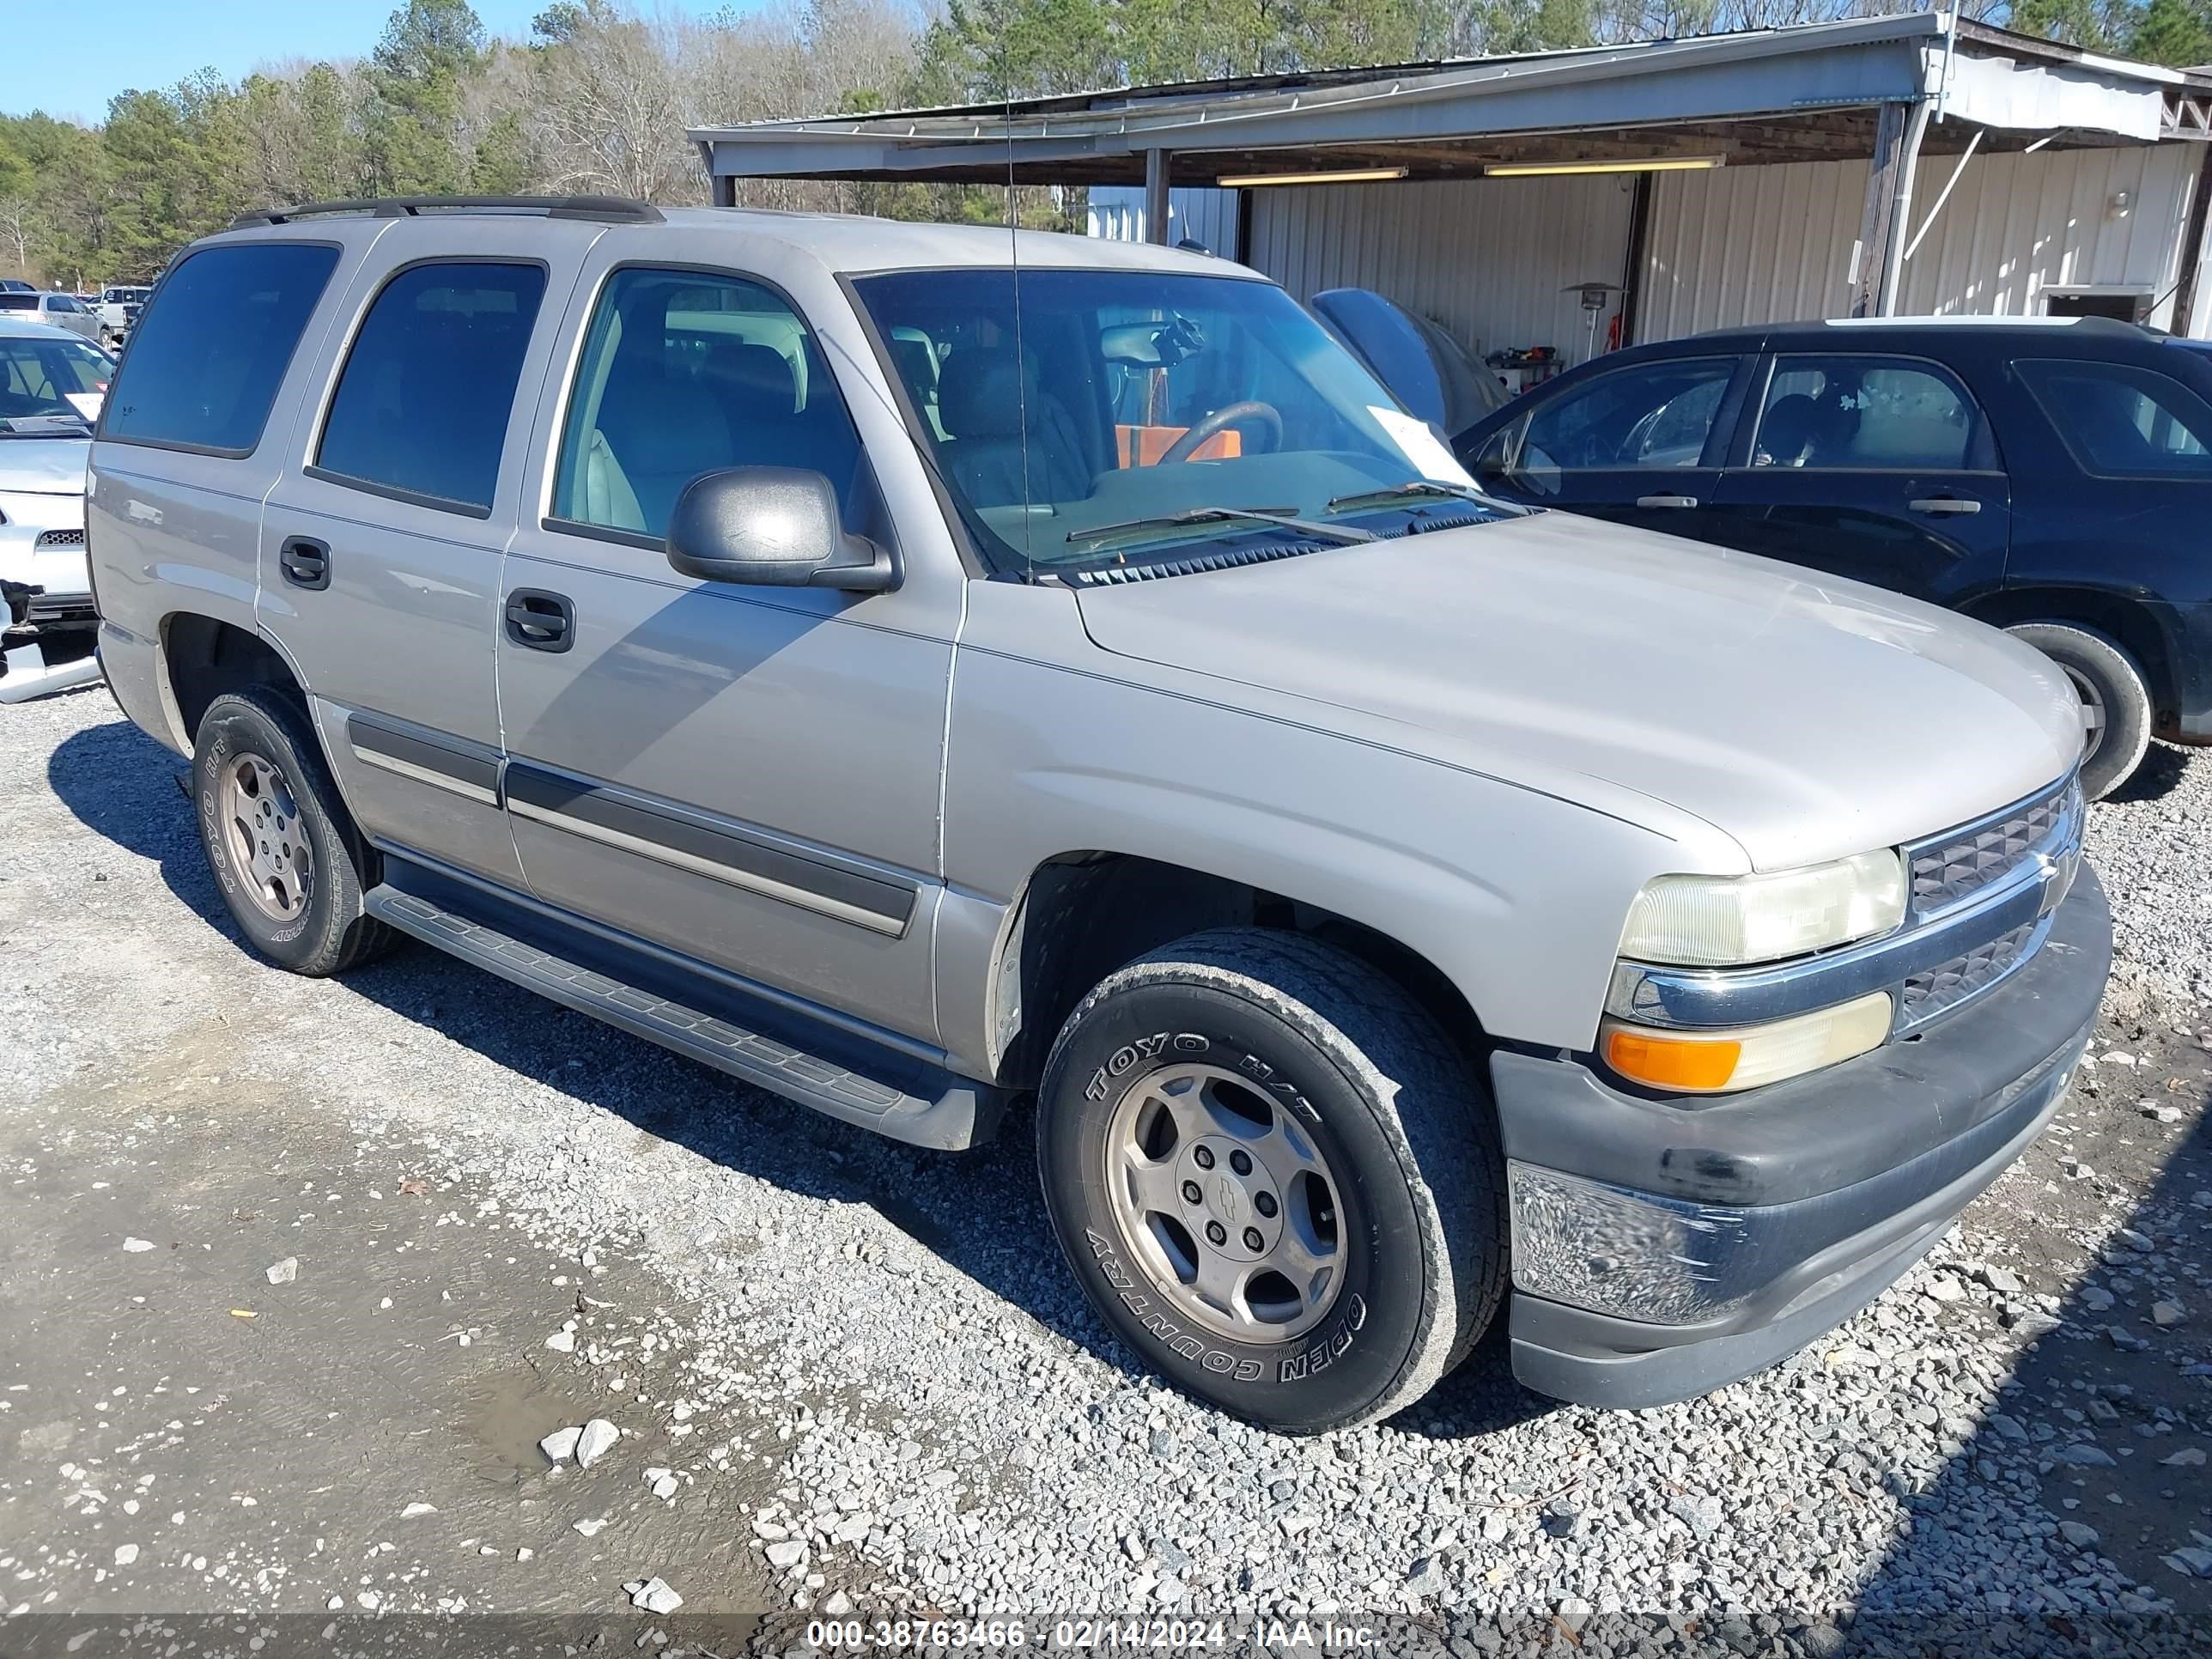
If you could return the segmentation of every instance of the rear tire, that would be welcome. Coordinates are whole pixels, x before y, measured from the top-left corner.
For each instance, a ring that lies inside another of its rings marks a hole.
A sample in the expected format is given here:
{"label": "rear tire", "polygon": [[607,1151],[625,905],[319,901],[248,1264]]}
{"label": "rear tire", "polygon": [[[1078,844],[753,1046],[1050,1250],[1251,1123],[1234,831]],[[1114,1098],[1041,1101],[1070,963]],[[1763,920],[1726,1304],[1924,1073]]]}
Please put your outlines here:
{"label": "rear tire", "polygon": [[2103,634],[2071,623],[2030,623],[2014,626],[2007,631],[2044,653],[2064,671],[2082,701],[2086,727],[2081,772],[2084,795],[2092,801],[2103,799],[2121,786],[2139,767],[2148,749],[2153,722],[2151,698],[2142,669],[2124,649]]}
{"label": "rear tire", "polygon": [[1242,1418],[1286,1433],[1315,1434],[1385,1418],[1419,1399],[1486,1329],[1504,1289],[1508,1250],[1502,1158],[1487,1097],[1436,1023],[1395,984],[1366,964],[1307,937],[1239,927],[1198,934],[1153,952],[1108,977],[1078,1006],[1055,1042],[1039,1094],[1038,1152],[1045,1196],[1056,1232],[1087,1297],[1117,1334],[1175,1385]]}
{"label": "rear tire", "polygon": [[356,830],[331,776],[308,717],[295,696],[276,687],[256,686],[215,698],[202,718],[196,736],[192,783],[204,848],[226,905],[250,946],[276,965],[309,977],[338,974],[387,950],[397,936],[364,912],[363,892],[379,879],[376,855]]}

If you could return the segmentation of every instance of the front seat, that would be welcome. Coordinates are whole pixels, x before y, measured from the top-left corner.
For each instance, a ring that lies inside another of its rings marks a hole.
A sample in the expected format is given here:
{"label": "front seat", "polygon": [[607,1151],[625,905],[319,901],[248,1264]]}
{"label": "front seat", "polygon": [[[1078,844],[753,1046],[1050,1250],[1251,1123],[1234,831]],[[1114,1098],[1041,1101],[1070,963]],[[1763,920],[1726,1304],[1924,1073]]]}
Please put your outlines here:
{"label": "front seat", "polygon": [[1092,494],[1093,477],[1082,458],[1071,419],[1057,399],[1030,384],[1026,389],[1029,441],[1025,456],[1023,428],[1025,387],[1013,350],[971,349],[955,352],[941,365],[938,413],[949,438],[942,447],[951,475],[973,506],[981,508],[1084,499]]}

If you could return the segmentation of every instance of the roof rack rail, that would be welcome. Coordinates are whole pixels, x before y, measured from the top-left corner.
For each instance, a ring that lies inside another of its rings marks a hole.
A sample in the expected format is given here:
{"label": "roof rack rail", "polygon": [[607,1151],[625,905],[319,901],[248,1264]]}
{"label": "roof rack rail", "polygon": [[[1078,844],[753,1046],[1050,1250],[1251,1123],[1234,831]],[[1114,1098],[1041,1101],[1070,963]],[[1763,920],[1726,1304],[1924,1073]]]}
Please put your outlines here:
{"label": "roof rack rail", "polygon": [[258,225],[282,225],[307,216],[357,214],[386,218],[418,216],[426,211],[514,210],[543,212],[547,217],[635,223],[663,222],[664,216],[656,207],[640,200],[611,196],[568,195],[564,196],[435,196],[362,198],[312,203],[246,213],[233,221],[233,229]]}

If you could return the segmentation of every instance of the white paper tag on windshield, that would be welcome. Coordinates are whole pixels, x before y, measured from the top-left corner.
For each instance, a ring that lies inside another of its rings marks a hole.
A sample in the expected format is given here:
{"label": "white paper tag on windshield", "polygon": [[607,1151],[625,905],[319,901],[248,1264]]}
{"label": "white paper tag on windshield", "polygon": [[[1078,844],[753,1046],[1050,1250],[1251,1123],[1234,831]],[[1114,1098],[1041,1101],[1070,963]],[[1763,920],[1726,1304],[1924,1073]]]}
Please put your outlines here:
{"label": "white paper tag on windshield", "polygon": [[97,392],[64,392],[64,397],[88,422],[96,421],[102,407],[104,394]]}
{"label": "white paper tag on windshield", "polygon": [[1475,487],[1474,480],[1427,424],[1398,410],[1370,405],[1369,411],[1419,471],[1421,476],[1428,480],[1470,489]]}
{"label": "white paper tag on windshield", "polygon": [[64,436],[83,436],[84,423],[74,416],[51,414],[13,416],[6,422],[7,428],[18,434],[49,434]]}

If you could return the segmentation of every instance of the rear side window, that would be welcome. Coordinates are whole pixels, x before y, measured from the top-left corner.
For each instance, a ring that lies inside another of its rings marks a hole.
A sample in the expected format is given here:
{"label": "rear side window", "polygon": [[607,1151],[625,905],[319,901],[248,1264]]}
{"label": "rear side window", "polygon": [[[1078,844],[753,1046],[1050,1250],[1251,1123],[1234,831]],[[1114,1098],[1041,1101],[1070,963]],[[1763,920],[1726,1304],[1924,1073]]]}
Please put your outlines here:
{"label": "rear side window", "polygon": [[128,369],[120,372],[105,411],[100,434],[108,439],[242,457],[257,447],[294,351],[337,261],[338,251],[329,246],[255,242],[210,247],[191,255],[173,270],[132,332]]}
{"label": "rear side window", "polygon": [[488,517],[521,368],[545,286],[545,270],[536,264],[434,262],[405,269],[386,283],[372,305],[344,362],[315,457],[315,471],[321,475],[442,508]]}
{"label": "rear side window", "polygon": [[1753,466],[1832,470],[1963,471],[1994,469],[1994,452],[1980,410],[1966,389],[1946,371],[1931,363],[1853,356],[1778,357],[1763,406],[1751,459]]}
{"label": "rear side window", "polygon": [[34,311],[39,308],[39,298],[38,295],[18,292],[0,292],[0,310]]}
{"label": "rear side window", "polygon": [[2029,360],[2014,365],[2081,466],[2092,474],[2113,477],[2212,477],[2212,408],[2183,384],[2154,371],[2107,362],[2071,360]]}

